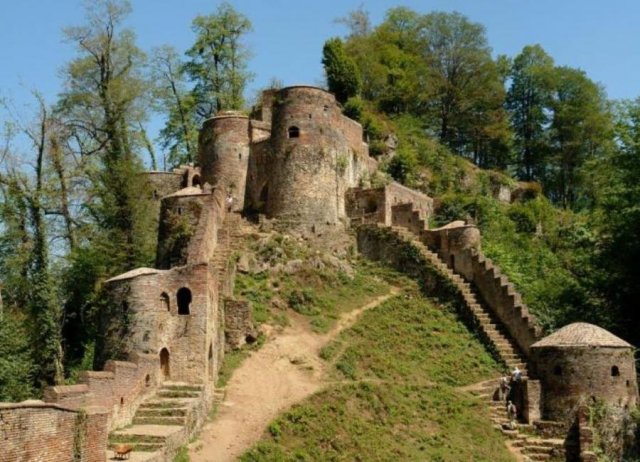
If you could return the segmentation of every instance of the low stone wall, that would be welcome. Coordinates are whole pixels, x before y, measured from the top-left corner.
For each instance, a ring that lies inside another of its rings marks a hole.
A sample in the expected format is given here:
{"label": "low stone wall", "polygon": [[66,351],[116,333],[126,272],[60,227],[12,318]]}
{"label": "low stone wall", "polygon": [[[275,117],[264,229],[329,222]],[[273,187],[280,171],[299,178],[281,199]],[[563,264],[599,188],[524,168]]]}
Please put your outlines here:
{"label": "low stone wall", "polygon": [[108,410],[99,408],[89,408],[84,411],[79,411],[61,406],[36,401],[19,403],[0,403],[0,462],[25,462],[29,461],[48,462],[73,462],[77,461],[96,462],[104,462],[108,434],[107,430]]}
{"label": "low stone wall", "polygon": [[44,396],[46,402],[76,410],[88,407],[101,407],[109,411],[109,429],[113,429],[130,424],[139,405],[145,398],[155,391],[160,382],[158,358],[154,355],[134,354],[133,362],[119,361],[108,361],[103,371],[84,371],[80,373],[79,384],[75,385],[49,387],[45,389]]}

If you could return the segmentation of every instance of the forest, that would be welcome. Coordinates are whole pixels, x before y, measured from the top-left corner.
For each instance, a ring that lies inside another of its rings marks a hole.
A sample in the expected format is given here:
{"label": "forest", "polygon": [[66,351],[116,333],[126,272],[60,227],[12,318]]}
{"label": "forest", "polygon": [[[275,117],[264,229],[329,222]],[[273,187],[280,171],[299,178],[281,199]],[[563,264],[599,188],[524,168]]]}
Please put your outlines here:
{"label": "forest", "polygon": [[[576,320],[598,323],[638,346],[640,334],[635,327],[640,319],[634,303],[640,290],[636,261],[640,255],[640,100],[610,101],[602,87],[582,71],[558,63],[538,44],[527,45],[517,56],[494,56],[483,26],[458,13],[418,12],[402,7],[390,9],[381,23],[373,24],[363,7],[338,20],[346,27],[344,36],[329,39],[317,56],[324,66],[327,86],[343,106],[344,113],[363,124],[372,155],[379,156],[385,174],[371,181],[395,180],[438,198],[434,226],[463,218],[482,228],[484,252],[497,262],[522,292],[528,305],[549,331]],[[33,92],[34,112],[26,115],[9,100],[0,100],[3,128],[0,150],[0,268],[3,304],[0,313],[0,401],[18,401],[39,395],[46,384],[74,383],[78,371],[92,368],[104,280],[138,266],[153,266],[157,228],[143,174],[145,169],[161,170],[197,160],[198,127],[220,109],[251,110],[244,96],[251,77],[246,35],[253,28],[248,18],[227,3],[192,20],[194,42],[186,51],[163,45],[148,51],[137,47],[135,32],[123,26],[132,6],[125,0],[100,0],[87,8],[84,23],[64,29],[64,38],[76,48],[75,58],[63,65],[64,83],[55,102],[49,105],[38,91]],[[522,198],[510,204],[501,203],[490,194],[496,183],[522,189]],[[157,139],[151,139],[147,127],[151,117],[161,115],[165,123]],[[392,134],[398,139],[396,155],[387,157],[385,140]]]}

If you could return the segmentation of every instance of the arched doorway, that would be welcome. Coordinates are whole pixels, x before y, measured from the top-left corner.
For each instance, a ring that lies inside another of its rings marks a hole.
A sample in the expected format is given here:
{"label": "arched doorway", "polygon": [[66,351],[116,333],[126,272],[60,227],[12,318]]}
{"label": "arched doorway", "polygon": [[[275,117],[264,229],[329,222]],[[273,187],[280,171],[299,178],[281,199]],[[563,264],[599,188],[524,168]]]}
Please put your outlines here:
{"label": "arched doorway", "polygon": [[201,185],[201,181],[200,176],[196,174],[196,175],[193,176],[192,181],[192,186],[196,187],[200,187]]}
{"label": "arched doorway", "polygon": [[169,352],[167,348],[163,348],[160,352],[160,363],[161,371],[163,379],[168,380],[170,377],[170,356]]}

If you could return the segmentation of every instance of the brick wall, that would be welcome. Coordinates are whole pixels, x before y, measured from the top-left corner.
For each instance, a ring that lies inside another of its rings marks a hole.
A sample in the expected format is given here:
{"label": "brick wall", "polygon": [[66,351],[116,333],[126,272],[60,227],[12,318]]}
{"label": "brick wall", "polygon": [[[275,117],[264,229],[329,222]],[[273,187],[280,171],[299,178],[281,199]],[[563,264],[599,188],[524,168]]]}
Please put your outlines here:
{"label": "brick wall", "polygon": [[26,462],[30,461],[47,462],[73,462],[75,453],[79,460],[90,462],[104,462],[107,439],[107,424],[108,412],[103,409],[92,408],[83,413],[60,406],[36,402],[26,402],[17,404],[0,403],[0,462]]}

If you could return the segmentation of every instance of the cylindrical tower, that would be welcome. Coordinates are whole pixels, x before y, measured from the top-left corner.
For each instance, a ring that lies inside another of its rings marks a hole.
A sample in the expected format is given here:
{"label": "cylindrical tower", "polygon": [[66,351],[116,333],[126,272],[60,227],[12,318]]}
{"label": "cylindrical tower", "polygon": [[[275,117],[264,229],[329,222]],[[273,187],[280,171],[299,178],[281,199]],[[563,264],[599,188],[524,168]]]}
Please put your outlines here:
{"label": "cylindrical tower", "polygon": [[273,163],[271,169],[271,176],[268,186],[267,215],[293,223],[312,224],[335,224],[343,213],[344,203],[341,181],[352,155],[343,128],[341,111],[333,95],[319,88],[304,86],[296,86],[282,89],[276,95],[273,107],[272,137]]}
{"label": "cylindrical tower", "polygon": [[248,167],[250,146],[249,117],[234,111],[226,111],[204,122],[199,139],[199,159],[201,167],[202,183],[207,182],[213,186],[222,187],[234,196],[234,210],[242,210],[244,206],[246,179]]}
{"label": "cylindrical tower", "polygon": [[542,387],[542,411],[545,419],[563,421],[569,423],[573,421],[577,407],[581,404],[590,404],[595,401],[603,402],[614,407],[632,409],[637,405],[638,390],[633,346],[600,327],[586,323],[573,323],[562,328],[532,345],[531,350],[534,376],[540,380]]}

